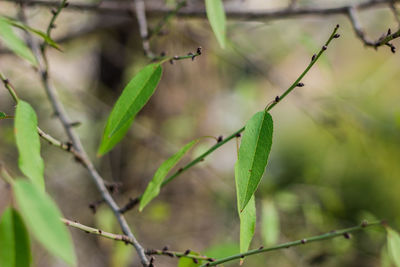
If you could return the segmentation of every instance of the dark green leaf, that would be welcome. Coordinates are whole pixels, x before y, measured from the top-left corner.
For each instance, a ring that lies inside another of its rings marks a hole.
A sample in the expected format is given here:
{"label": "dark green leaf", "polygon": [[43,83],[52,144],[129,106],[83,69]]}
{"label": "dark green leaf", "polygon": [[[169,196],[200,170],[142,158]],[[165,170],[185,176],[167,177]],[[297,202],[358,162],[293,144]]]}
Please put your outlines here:
{"label": "dark green leaf", "polygon": [[7,208],[4,212],[1,218],[0,223],[0,267],[29,267],[31,262],[31,257],[29,236],[23,221],[21,217],[15,209],[11,208]]}
{"label": "dark green leaf", "polygon": [[17,105],[15,117],[15,132],[16,142],[19,154],[19,166],[22,172],[36,184],[41,188],[44,189],[44,165],[43,160],[40,155],[40,142],[37,130],[37,118],[35,112],[27,102],[20,100]]}
{"label": "dark green leaf", "polygon": [[61,221],[60,219],[62,215],[57,206],[49,196],[44,191],[39,189],[36,185],[27,180],[17,179],[13,186],[15,197],[25,221],[33,236],[53,255],[63,260],[70,265],[75,266],[76,264],[76,258],[71,237],[65,225]]}
{"label": "dark green leaf", "polygon": [[16,54],[22,58],[25,59],[31,63],[32,65],[37,66],[37,62],[32,52],[24,42],[13,32],[12,28],[7,21],[2,17],[0,17],[0,37],[3,41],[4,44]]}
{"label": "dark green leaf", "polygon": [[98,155],[103,155],[113,148],[124,136],[128,130],[134,118],[147,102],[156,89],[162,74],[162,68],[160,64],[155,63],[147,66],[140,71],[128,84],[124,89],[121,95],[115,105],[109,117],[104,131],[102,140],[98,151]]}
{"label": "dark green leaf", "polygon": [[[241,212],[239,209],[239,199],[237,199],[238,201],[238,210],[240,221],[240,253],[243,253],[247,251],[253,238],[255,230],[256,220],[256,211],[254,194],[250,199],[250,200],[246,206]],[[235,164],[235,173],[239,172],[238,171],[238,164]],[[236,181],[236,188],[238,191],[238,185]]]}
{"label": "dark green leaf", "polygon": [[175,154],[161,164],[161,165],[156,172],[153,178],[148,185],[141,199],[140,204],[139,211],[142,211],[145,206],[153,199],[159,194],[161,185],[164,179],[169,172],[180,160],[197,142],[198,144],[199,138],[188,143]]}
{"label": "dark green leaf", "polygon": [[261,232],[265,247],[266,246],[270,246],[277,243],[279,236],[280,227],[279,222],[279,218],[278,213],[273,202],[271,201],[263,201],[262,210],[261,228]]}
{"label": "dark green leaf", "polygon": [[268,112],[264,111],[257,113],[247,122],[239,150],[238,162],[237,160],[238,169],[235,175],[235,178],[237,182],[238,189],[237,191],[239,203],[239,209],[242,211],[245,207],[255,192],[261,179],[266,167],[272,143],[273,123],[272,118]]}
{"label": "dark green leaf", "polygon": [[389,255],[395,264],[396,267],[400,267],[400,236],[396,231],[389,227],[387,229],[387,243]]}
{"label": "dark green leaf", "polygon": [[57,43],[53,40],[45,33],[41,31],[28,26],[14,19],[6,17],[1,17],[0,15],[0,19],[2,19],[12,26],[19,28],[23,30],[28,31],[35,34],[40,37],[49,45],[59,50],[61,50],[60,49]]}
{"label": "dark green leaf", "polygon": [[222,0],[205,0],[206,11],[208,20],[215,35],[218,41],[218,42],[222,48],[225,48],[226,44],[226,17]]}
{"label": "dark green leaf", "polygon": [[6,114],[2,112],[0,112],[0,119],[5,119],[6,118]]}

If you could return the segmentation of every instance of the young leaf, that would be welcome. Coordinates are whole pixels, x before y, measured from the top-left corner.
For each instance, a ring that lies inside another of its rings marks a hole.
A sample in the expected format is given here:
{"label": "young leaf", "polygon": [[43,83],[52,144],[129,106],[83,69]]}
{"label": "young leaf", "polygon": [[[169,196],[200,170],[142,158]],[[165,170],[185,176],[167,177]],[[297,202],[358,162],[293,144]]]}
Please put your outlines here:
{"label": "young leaf", "polygon": [[0,37],[3,41],[4,44],[9,48],[17,55],[24,59],[25,59],[31,63],[32,65],[37,66],[37,62],[32,52],[24,42],[13,32],[12,28],[7,21],[2,17],[0,17]]}
{"label": "young leaf", "polygon": [[113,148],[124,136],[128,130],[134,118],[147,102],[155,90],[161,77],[162,71],[161,65],[157,63],[153,63],[144,68],[132,79],[124,89],[121,95],[114,106],[112,111],[109,117],[105,128],[100,146],[98,151],[98,155],[103,155]]}
{"label": "young leaf", "polygon": [[140,201],[139,211],[142,211],[147,204],[159,194],[161,185],[164,179],[169,172],[180,160],[197,142],[198,144],[199,138],[188,143],[175,154],[161,164],[151,181],[149,183]]}
{"label": "young leaf", "polygon": [[76,258],[71,237],[65,225],[61,222],[60,218],[62,217],[61,213],[56,205],[53,201],[44,191],[39,189],[36,185],[29,181],[20,179],[17,179],[13,185],[14,193],[17,202],[27,225],[34,237],[53,255],[63,260],[70,265],[75,266],[76,264]]}
{"label": "young leaf", "polygon": [[29,236],[23,221],[21,217],[15,209],[8,207],[4,212],[0,220],[0,266],[5,267],[29,267],[31,262],[31,257]]}
{"label": "young leaf", "polygon": [[6,22],[12,26],[19,28],[23,30],[28,31],[40,37],[49,45],[59,50],[61,50],[60,49],[57,43],[53,40],[45,33],[41,31],[28,26],[12,18],[11,18],[0,16],[0,19],[2,19]]}
{"label": "young leaf", "polygon": [[16,142],[19,154],[19,166],[22,172],[36,184],[41,188],[44,189],[44,165],[43,160],[40,155],[40,142],[37,130],[37,118],[35,112],[27,102],[20,100],[17,105],[15,117],[15,134]]}
{"label": "young leaf", "polygon": [[387,241],[388,251],[391,258],[395,264],[396,267],[400,267],[400,235],[396,231],[389,227],[387,227]]}
{"label": "young leaf", "polygon": [[208,19],[212,29],[218,41],[218,42],[222,48],[225,48],[226,44],[226,17],[222,0],[205,0],[205,4],[207,16]]}
{"label": "young leaf", "polygon": [[4,112],[0,112],[0,119],[5,119],[6,118],[6,114]]}
{"label": "young leaf", "polygon": [[238,162],[237,160],[238,169],[235,175],[238,187],[237,194],[238,194],[239,206],[240,212],[244,209],[256,190],[264,172],[266,167],[272,143],[273,123],[271,115],[265,111],[257,113],[247,122],[239,150]]}
{"label": "young leaf", "polygon": [[264,245],[269,246],[270,246],[277,243],[279,235],[280,227],[279,222],[279,218],[278,213],[273,202],[271,201],[264,201],[263,204],[262,209],[261,230],[262,236],[264,243]]}
{"label": "young leaf", "polygon": [[[178,266],[179,267],[197,267],[201,265],[201,260],[198,260],[198,263],[196,263],[190,258],[182,257],[179,259]],[[190,255],[199,255],[199,253],[194,252],[190,252]]]}
{"label": "young leaf", "polygon": [[[254,194],[250,199],[247,206],[246,206],[242,211],[238,209],[239,216],[240,220],[240,253],[242,253],[247,252],[254,235],[256,222],[256,211]],[[236,162],[235,167],[235,173],[237,173],[239,169],[238,170],[238,165]],[[238,185],[236,181],[236,190],[238,190]],[[239,208],[239,199],[237,199],[238,201],[238,206]]]}

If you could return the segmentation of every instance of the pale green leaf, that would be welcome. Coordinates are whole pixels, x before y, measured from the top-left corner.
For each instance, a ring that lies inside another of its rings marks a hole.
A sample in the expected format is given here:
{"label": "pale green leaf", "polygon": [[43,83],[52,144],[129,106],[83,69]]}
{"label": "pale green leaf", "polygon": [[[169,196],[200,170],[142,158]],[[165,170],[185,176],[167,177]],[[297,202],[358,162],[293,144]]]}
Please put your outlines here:
{"label": "pale green leaf", "polygon": [[147,102],[154,92],[160,80],[162,73],[162,68],[160,64],[154,63],[143,68],[128,84],[124,89],[121,95],[114,106],[112,111],[109,117],[105,128],[100,146],[98,150],[98,155],[103,155],[113,148],[124,136],[128,130],[134,118]]}
{"label": "pale green leaf", "polygon": [[226,44],[226,17],[222,0],[205,0],[206,11],[208,20],[215,35],[218,41],[218,42],[222,48],[225,48]]}
{"label": "pale green leaf", "polygon": [[60,219],[62,215],[57,206],[51,198],[44,191],[39,189],[36,185],[27,180],[17,179],[15,182],[13,187],[16,200],[27,225],[33,235],[51,254],[61,259],[70,265],[75,266],[76,264],[76,258],[71,237],[65,225],[61,221]]}
{"label": "pale green leaf", "polygon": [[12,28],[8,22],[2,17],[0,17],[0,38],[7,47],[12,50],[15,54],[28,61],[32,64],[32,65],[37,66],[37,62],[32,52],[28,47],[23,40],[22,40],[14,33]]}
{"label": "pale green leaf", "polygon": [[396,267],[400,267],[400,235],[396,231],[389,227],[387,229],[387,243],[389,255],[390,257],[393,261]]}
{"label": "pale green leaf", "polygon": [[265,111],[257,113],[247,122],[239,150],[238,161],[237,160],[238,169],[235,175],[238,189],[237,191],[240,210],[243,210],[255,192],[260,182],[266,167],[272,143],[273,123],[271,115]]}
{"label": "pale green leaf", "polygon": [[39,30],[33,28],[23,23],[12,18],[1,16],[0,15],[0,19],[2,19],[6,22],[12,26],[19,28],[23,30],[28,31],[40,37],[49,45],[59,50],[61,50],[60,49],[57,43],[53,40],[45,33]]}
{"label": "pale green leaf", "polygon": [[[241,212],[239,209],[239,199],[237,199],[238,201],[238,210],[240,221],[240,253],[244,253],[244,252],[248,251],[249,247],[254,235],[256,222],[256,210],[254,194],[250,199],[250,200],[246,206]],[[235,173],[239,172],[238,171],[238,164],[235,164]],[[236,181],[236,188],[238,191],[238,185]]]}
{"label": "pale green leaf", "polygon": [[11,208],[7,208],[2,215],[0,222],[0,267],[29,267],[31,262],[31,257],[29,236],[23,221],[21,217],[15,209]]}
{"label": "pale green leaf", "polygon": [[180,160],[194,145],[198,143],[199,138],[188,143],[175,154],[161,164],[151,181],[149,183],[140,201],[139,211],[142,211],[145,206],[153,199],[159,194],[162,183],[164,179],[169,172]]}
{"label": "pale green leaf", "polygon": [[270,246],[277,243],[279,236],[280,227],[279,220],[279,216],[274,204],[272,201],[263,201],[262,206],[261,228],[261,232],[263,240],[265,246]]}
{"label": "pale green leaf", "polygon": [[29,178],[37,185],[44,190],[44,163],[40,153],[40,142],[37,130],[37,119],[36,114],[32,107],[26,102],[20,100],[17,105],[16,110],[14,127],[16,142],[19,154],[19,166],[23,174]]}
{"label": "pale green leaf", "polygon": [[[198,263],[196,263],[190,258],[182,257],[179,259],[178,266],[179,267],[197,267],[201,265],[201,260],[198,260]],[[190,255],[201,255],[198,253],[194,252],[190,252]]]}

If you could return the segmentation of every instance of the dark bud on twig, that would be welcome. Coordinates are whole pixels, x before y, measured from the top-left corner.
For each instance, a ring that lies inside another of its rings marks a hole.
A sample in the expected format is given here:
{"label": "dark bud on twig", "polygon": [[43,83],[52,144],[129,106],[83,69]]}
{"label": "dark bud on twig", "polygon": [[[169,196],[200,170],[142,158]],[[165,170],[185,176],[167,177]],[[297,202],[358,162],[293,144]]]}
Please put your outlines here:
{"label": "dark bud on twig", "polygon": [[199,55],[203,54],[202,53],[202,47],[198,47],[196,53]]}
{"label": "dark bud on twig", "polygon": [[57,10],[53,8],[52,10],[51,8],[51,12],[54,17],[57,13]]}
{"label": "dark bud on twig", "polygon": [[276,102],[276,103],[280,101],[280,97],[278,96],[276,96],[274,101]]}
{"label": "dark bud on twig", "polygon": [[364,220],[363,220],[361,224],[361,227],[366,227],[368,225],[368,221]]}
{"label": "dark bud on twig", "polygon": [[185,256],[189,254],[191,251],[190,249],[187,249],[184,253]]}
{"label": "dark bud on twig", "polygon": [[94,214],[96,213],[96,205],[92,203],[90,204],[89,205],[90,210],[91,209]]}
{"label": "dark bud on twig", "polygon": [[207,260],[211,262],[214,262],[216,260],[213,258],[208,258]]}
{"label": "dark bud on twig", "polygon": [[174,257],[174,254],[170,252],[165,252],[164,254],[170,257]]}
{"label": "dark bud on twig", "polygon": [[325,44],[322,48],[323,51],[327,50],[327,46]]}
{"label": "dark bud on twig", "polygon": [[173,60],[171,60],[173,59],[169,60],[169,62],[172,66],[174,64]]}
{"label": "dark bud on twig", "polygon": [[52,23],[50,26],[50,28],[54,29],[55,27],[56,29],[56,25]]}
{"label": "dark bud on twig", "polygon": [[339,38],[340,36],[340,34],[336,34],[332,37],[335,38]]}
{"label": "dark bud on twig", "polygon": [[236,137],[240,138],[238,137],[241,137],[241,133],[237,133],[236,136]]}
{"label": "dark bud on twig", "polygon": [[79,121],[74,121],[76,122],[71,122],[69,125],[72,127],[77,127],[81,125],[81,122]]}
{"label": "dark bud on twig", "polygon": [[162,250],[163,252],[168,250],[169,249],[168,246],[164,246]]}
{"label": "dark bud on twig", "polygon": [[69,2],[65,2],[63,7],[65,8],[69,6]]}
{"label": "dark bud on twig", "polygon": [[165,57],[166,54],[163,50],[160,54],[161,57]]}
{"label": "dark bud on twig", "polygon": [[391,29],[389,28],[387,32],[387,36],[391,35]]}
{"label": "dark bud on twig", "polygon": [[346,233],[348,232],[344,233],[343,235],[346,239],[350,239],[351,237],[350,233]]}
{"label": "dark bud on twig", "polygon": [[301,244],[304,244],[308,241],[306,239],[302,239],[301,242]]}
{"label": "dark bud on twig", "polygon": [[223,136],[221,135],[222,136],[218,136],[217,141],[219,143],[223,141]]}
{"label": "dark bud on twig", "polygon": [[179,56],[174,56],[173,59],[175,60],[179,60]]}
{"label": "dark bud on twig", "polygon": [[198,260],[196,258],[192,258],[193,262],[196,264],[198,264]]}
{"label": "dark bud on twig", "polygon": [[154,264],[153,263],[155,259],[152,255],[150,258],[150,264]]}
{"label": "dark bud on twig", "polygon": [[391,48],[391,52],[394,53],[396,52],[396,47],[392,45]]}
{"label": "dark bud on twig", "polygon": [[313,54],[311,61],[314,61],[315,60],[317,55],[315,54]]}
{"label": "dark bud on twig", "polygon": [[66,149],[67,151],[71,151],[71,149],[73,146],[72,142],[69,141],[65,143],[67,147]]}
{"label": "dark bud on twig", "polygon": [[304,83],[301,82],[296,85],[298,87],[304,87]]}
{"label": "dark bud on twig", "polygon": [[265,247],[263,246],[261,246],[257,249],[261,250]]}

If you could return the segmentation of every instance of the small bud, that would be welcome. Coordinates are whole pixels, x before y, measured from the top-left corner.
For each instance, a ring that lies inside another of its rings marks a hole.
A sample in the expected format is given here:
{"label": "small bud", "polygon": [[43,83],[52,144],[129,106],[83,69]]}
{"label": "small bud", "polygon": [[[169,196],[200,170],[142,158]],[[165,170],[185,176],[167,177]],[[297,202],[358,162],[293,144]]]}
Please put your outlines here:
{"label": "small bud", "polygon": [[311,61],[314,61],[316,59],[316,55],[315,53],[312,57]]}
{"label": "small bud", "polygon": [[302,239],[301,242],[301,244],[304,244],[308,241],[306,239]]}
{"label": "small bud", "polygon": [[63,7],[65,8],[69,6],[69,2],[65,2]]}
{"label": "small bud", "polygon": [[54,17],[57,13],[57,10],[53,8],[52,10],[51,8],[51,12]]}
{"label": "small bud", "polygon": [[196,53],[199,55],[203,54],[202,53],[202,47],[198,47]]}
{"label": "small bud", "polygon": [[171,60],[173,59],[169,60],[169,62],[172,66],[174,64],[173,60]]}
{"label": "small bud", "polygon": [[217,141],[219,143],[223,141],[223,136],[221,135],[222,136],[218,136]]}
{"label": "small bud", "polygon": [[351,235],[350,234],[346,232],[346,233],[343,234],[343,235],[346,239],[350,239],[351,237]]}
{"label": "small bud", "polygon": [[174,257],[174,254],[169,252],[165,252],[164,254],[170,257]]}
{"label": "small bud", "polygon": [[162,250],[163,251],[167,251],[169,249],[168,246],[164,246]]}
{"label": "small bud", "polygon": [[332,37],[335,38],[339,38],[340,36],[340,34],[336,34]]}
{"label": "small bud", "polygon": [[166,54],[165,51],[162,51],[160,54],[161,57],[165,57]]}
{"label": "small bud", "polygon": [[325,44],[322,48],[323,51],[327,50],[327,46]]}
{"label": "small bud", "polygon": [[198,264],[198,260],[196,258],[192,258],[193,262],[196,264]]}
{"label": "small bud", "polygon": [[191,251],[192,250],[188,249],[184,252],[184,255],[188,255]]}
{"label": "small bud", "polygon": [[296,85],[298,87],[304,87],[304,83],[301,82]]}
{"label": "small bud", "polygon": [[389,28],[387,32],[387,36],[391,35],[391,29]]}
{"label": "small bud", "polygon": [[391,48],[391,52],[394,53],[396,52],[396,47],[392,45]]}
{"label": "small bud", "polygon": [[207,260],[211,262],[214,262],[216,260],[213,258],[208,258]]}
{"label": "small bud", "polygon": [[363,220],[361,224],[362,227],[366,227],[368,225],[368,221],[364,220]]}
{"label": "small bud", "polygon": [[50,28],[54,29],[55,27],[56,29],[56,26],[53,22],[50,26]]}
{"label": "small bud", "polygon": [[260,245],[259,250],[261,250],[265,247],[261,246]]}
{"label": "small bud", "polygon": [[154,264],[153,263],[155,259],[152,255],[150,258],[150,264]]}
{"label": "small bud", "polygon": [[179,60],[179,56],[174,56],[173,59],[175,60]]}
{"label": "small bud", "polygon": [[183,171],[183,168],[179,168],[177,172],[179,173]]}
{"label": "small bud", "polygon": [[238,133],[237,132],[236,137],[241,137],[241,133]]}
{"label": "small bud", "polygon": [[275,100],[276,103],[280,101],[280,97],[278,95],[277,97],[276,95]]}

